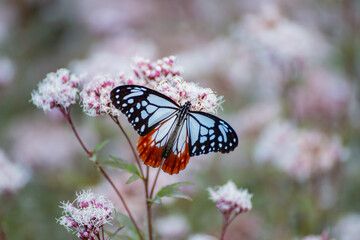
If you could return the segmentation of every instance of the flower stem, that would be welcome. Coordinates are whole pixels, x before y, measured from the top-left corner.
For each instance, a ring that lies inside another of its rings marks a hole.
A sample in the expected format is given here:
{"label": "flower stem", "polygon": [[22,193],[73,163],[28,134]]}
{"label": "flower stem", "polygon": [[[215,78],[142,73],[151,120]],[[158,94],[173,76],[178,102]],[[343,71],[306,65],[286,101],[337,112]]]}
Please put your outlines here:
{"label": "flower stem", "polygon": [[88,157],[90,157],[94,154],[92,152],[88,150],[79,136],[75,128],[70,116],[70,110],[69,108],[67,112],[66,110],[62,108],[60,109],[62,113],[63,113],[65,118],[70,125],[77,139],[86,153],[87,153]]}
{"label": "flower stem", "polygon": [[149,198],[152,198],[155,187],[158,179],[158,177],[160,173],[162,166],[162,165],[158,168],[157,172],[156,177],[155,177],[153,185],[150,193]]}
{"label": "flower stem", "polygon": [[229,226],[230,222],[229,223],[230,211],[228,214],[224,214],[224,221],[223,223],[221,235],[219,239],[222,240],[226,239],[225,238],[225,234],[228,226]]}
{"label": "flower stem", "polygon": [[[141,240],[144,240],[140,230],[125,201],[125,200],[122,195],[118,190],[108,175],[102,167],[98,165],[98,162],[94,162],[99,170],[111,185],[117,194],[121,201],[124,207],[135,227],[137,232],[138,233]],[[77,132],[73,123],[71,119],[69,111],[65,111],[67,110],[61,108],[60,110],[64,115],[66,120],[67,120],[71,127],[76,137],[87,154],[89,158],[91,158],[93,154],[92,152],[87,149]]]}
{"label": "flower stem", "polygon": [[101,166],[98,166],[98,168],[100,171],[108,181],[116,192],[121,201],[122,202],[125,209],[129,216],[129,217],[133,223],[141,240],[144,240],[140,230],[139,228],[126,203],[125,200],[112,181],[110,178]]}
{"label": "flower stem", "polygon": [[152,222],[151,213],[151,209],[152,203],[147,199],[151,199],[151,195],[149,195],[149,176],[150,178],[149,166],[146,166],[146,170],[145,185],[145,194],[146,208],[147,212],[148,230],[149,240],[151,240],[153,239],[152,232]]}
{"label": "flower stem", "polygon": [[135,149],[127,134],[120,123],[118,118],[115,116],[111,116],[110,114],[111,119],[118,125],[128,142],[131,148],[136,161],[140,171],[142,177],[144,178],[144,175],[143,170],[140,163],[137,153],[135,150]]}

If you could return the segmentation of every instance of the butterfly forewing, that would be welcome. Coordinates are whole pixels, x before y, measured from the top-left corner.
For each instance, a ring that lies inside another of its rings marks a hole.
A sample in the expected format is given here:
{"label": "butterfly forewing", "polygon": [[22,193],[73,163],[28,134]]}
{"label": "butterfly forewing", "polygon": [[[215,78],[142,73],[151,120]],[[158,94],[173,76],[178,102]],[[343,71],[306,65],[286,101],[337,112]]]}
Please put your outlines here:
{"label": "butterfly forewing", "polygon": [[237,147],[238,143],[238,139],[236,134],[232,127],[224,121],[217,117],[207,113],[201,112],[190,111],[188,119],[188,126],[190,138],[190,147],[189,152],[190,156],[194,156],[211,152],[220,152],[225,153],[229,152],[233,150]]}
{"label": "butterfly forewing", "polygon": [[113,89],[111,92],[111,100],[114,106],[119,109],[125,114],[128,120],[140,136],[144,136],[151,132],[157,125],[170,117],[178,111],[179,107],[174,101],[162,94],[150,89],[144,87],[131,85],[124,85]]}

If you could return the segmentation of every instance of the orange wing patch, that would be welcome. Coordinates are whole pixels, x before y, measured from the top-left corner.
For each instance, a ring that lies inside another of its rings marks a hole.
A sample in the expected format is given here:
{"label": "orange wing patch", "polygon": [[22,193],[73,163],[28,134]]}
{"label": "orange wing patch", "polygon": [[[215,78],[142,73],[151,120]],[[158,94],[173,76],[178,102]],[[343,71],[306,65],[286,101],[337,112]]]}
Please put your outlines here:
{"label": "orange wing patch", "polygon": [[165,161],[162,167],[162,169],[163,171],[172,175],[173,173],[178,174],[181,170],[185,169],[185,168],[188,163],[190,158],[188,150],[188,142],[186,142],[185,150],[184,151],[180,153],[180,156],[176,155],[172,152],[171,153],[167,159]]}
{"label": "orange wing patch", "polygon": [[153,138],[153,134],[155,134],[158,129],[159,128],[155,128],[155,129],[145,136],[140,137],[137,148],[140,157],[145,164],[152,167],[156,168],[160,166],[162,161],[162,155],[163,147],[157,147],[156,144],[155,140]]}
{"label": "orange wing patch", "polygon": [[[188,163],[190,158],[189,152],[188,133],[183,131],[183,135],[179,143],[179,135],[175,142],[172,150],[169,156],[165,159],[162,158],[163,151],[167,143],[170,132],[172,132],[168,130],[174,126],[175,122],[166,122],[160,125],[154,129],[146,135],[139,138],[137,149],[140,157],[145,164],[152,167],[156,168],[161,166],[163,160],[162,170],[169,174],[176,174],[180,171],[184,169]],[[186,127],[184,125],[184,131],[186,131]]]}

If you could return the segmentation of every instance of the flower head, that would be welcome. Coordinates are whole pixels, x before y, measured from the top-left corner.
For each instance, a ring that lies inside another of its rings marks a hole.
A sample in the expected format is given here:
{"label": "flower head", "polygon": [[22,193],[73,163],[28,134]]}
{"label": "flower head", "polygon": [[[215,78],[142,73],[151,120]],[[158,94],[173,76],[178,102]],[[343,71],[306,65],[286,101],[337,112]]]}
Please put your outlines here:
{"label": "flower head", "polygon": [[82,78],[74,74],[71,74],[69,70],[64,68],[62,69],[58,69],[56,73],[52,72],[47,74],[46,78],[38,85],[38,90],[33,91],[31,95],[32,96],[31,100],[38,108],[42,108],[45,112],[50,110],[56,107],[59,107],[66,111],[71,105],[75,104],[77,99],[78,89],[79,84]]}
{"label": "flower head", "polygon": [[209,193],[210,195],[210,199],[215,202],[218,209],[224,214],[230,214],[234,209],[235,214],[239,214],[251,210],[252,206],[251,199],[253,194],[249,194],[247,189],[237,189],[237,187],[232,181],[228,181],[224,186],[218,186],[214,188],[208,188]]}
{"label": "flower head", "polygon": [[154,89],[166,95],[179,104],[184,105],[187,101],[191,101],[191,110],[196,111],[203,111],[211,113],[215,113],[220,106],[223,101],[221,96],[217,96],[216,93],[209,88],[203,88],[192,82],[188,82],[184,81],[182,77],[174,77],[171,79],[162,81],[158,84],[154,86]]}
{"label": "flower head", "polygon": [[123,74],[118,75],[120,76],[115,77],[108,75],[99,75],[95,76],[93,80],[86,85],[80,94],[82,104],[84,112],[92,116],[107,114],[114,116],[118,116],[120,112],[115,108],[111,102],[110,97],[110,93],[113,88],[119,85],[126,84],[134,84],[134,81],[130,78],[127,77]]}
{"label": "flower head", "polygon": [[159,60],[155,62],[150,62],[150,60],[139,57],[136,57],[135,60],[136,67],[133,68],[134,73],[137,78],[144,79],[151,85],[156,84],[164,80],[170,80],[172,77],[181,75],[182,69],[180,66],[176,65],[176,56],[170,56]]}
{"label": "flower head", "polygon": [[85,191],[85,190],[77,194],[77,197],[73,203],[67,202],[68,203],[63,202],[61,207],[63,210],[63,216],[56,220],[59,224],[64,226],[68,231],[72,230],[73,232],[77,233],[78,238],[83,239],[97,239],[96,236],[99,232],[100,228],[112,220],[112,212],[114,208],[113,204],[106,197],[92,193],[91,190]]}

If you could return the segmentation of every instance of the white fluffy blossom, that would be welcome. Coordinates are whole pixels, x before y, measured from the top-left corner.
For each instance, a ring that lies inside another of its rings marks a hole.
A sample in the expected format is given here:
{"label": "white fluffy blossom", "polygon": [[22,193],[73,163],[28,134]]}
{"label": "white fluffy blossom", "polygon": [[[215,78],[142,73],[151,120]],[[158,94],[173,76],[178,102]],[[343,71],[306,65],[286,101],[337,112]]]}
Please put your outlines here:
{"label": "white fluffy blossom", "polygon": [[214,91],[209,88],[203,88],[192,82],[188,82],[184,81],[182,77],[177,76],[167,80],[161,81],[160,83],[154,86],[154,89],[166,95],[172,99],[180,105],[184,105],[187,101],[191,101],[191,110],[198,111],[203,111],[211,113],[215,113],[220,106],[223,101],[222,96],[218,96]]}
{"label": "white fluffy blossom", "polygon": [[105,224],[110,223],[113,217],[112,215],[114,207],[111,201],[106,198],[106,197],[92,193],[91,190],[85,191],[85,190],[77,194],[77,197],[73,203],[67,202],[63,202],[61,207],[63,210],[63,216],[56,220],[59,224],[64,226],[68,231],[72,230],[72,231],[77,233],[77,237],[81,239],[96,239],[96,235],[99,234],[99,229],[105,225]]}
{"label": "white fluffy blossom", "polygon": [[[125,75],[121,74],[119,76],[115,77],[108,75],[99,75],[95,76],[93,80],[88,83],[80,93],[81,100],[84,112],[92,116],[104,114],[108,114],[114,116],[119,116],[120,111],[115,108],[111,102],[110,97],[110,93],[113,88],[125,84],[135,84],[134,80],[130,78],[125,77]],[[141,84],[138,80],[137,84]]]}
{"label": "white fluffy blossom", "polygon": [[20,165],[10,162],[3,151],[0,148],[0,194],[2,194],[8,192],[14,192],[24,187],[29,180],[30,176],[30,174],[25,168]]}
{"label": "white fluffy blossom", "polygon": [[77,97],[78,91],[79,93],[78,87],[80,82],[82,78],[74,74],[71,74],[69,70],[63,68],[56,71],[56,73],[52,72],[47,74],[46,78],[38,85],[38,90],[33,91],[31,95],[31,100],[38,108],[42,108],[45,112],[50,110],[56,107],[60,107],[66,110],[72,105],[76,103]]}
{"label": "white fluffy blossom", "polygon": [[241,212],[246,212],[252,209],[252,204],[251,202],[252,194],[249,194],[247,189],[238,189],[236,185],[232,181],[228,181],[225,185],[221,186],[217,186],[214,188],[207,188],[210,195],[210,199],[215,202],[218,209],[224,214],[232,212],[234,209],[236,214],[243,213]]}

